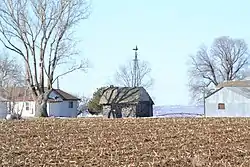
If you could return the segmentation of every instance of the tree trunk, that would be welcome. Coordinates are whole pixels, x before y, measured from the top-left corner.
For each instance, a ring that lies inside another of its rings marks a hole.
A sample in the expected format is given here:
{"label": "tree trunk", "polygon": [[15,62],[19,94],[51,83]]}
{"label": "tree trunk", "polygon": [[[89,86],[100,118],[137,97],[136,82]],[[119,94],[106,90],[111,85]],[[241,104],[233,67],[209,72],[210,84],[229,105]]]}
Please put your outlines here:
{"label": "tree trunk", "polygon": [[36,101],[36,112],[38,117],[48,117],[47,106],[47,100],[46,99],[43,99]]}
{"label": "tree trunk", "polygon": [[39,117],[48,117],[47,106],[48,97],[49,93],[45,93],[43,94],[38,96],[37,100],[36,101],[36,109],[35,113],[36,113],[35,115]]}
{"label": "tree trunk", "polygon": [[108,118],[116,118],[116,108],[114,104],[111,104],[111,108],[108,114]]}
{"label": "tree trunk", "polygon": [[110,110],[108,114],[108,118],[116,118],[115,112],[112,110]]}

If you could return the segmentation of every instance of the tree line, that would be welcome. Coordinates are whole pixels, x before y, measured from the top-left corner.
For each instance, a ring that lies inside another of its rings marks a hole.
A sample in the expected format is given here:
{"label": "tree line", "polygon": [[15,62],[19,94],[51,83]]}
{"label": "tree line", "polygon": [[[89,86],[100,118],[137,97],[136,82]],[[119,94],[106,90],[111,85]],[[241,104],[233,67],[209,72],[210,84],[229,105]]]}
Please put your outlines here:
{"label": "tree line", "polygon": [[[23,59],[24,69],[20,68],[19,63],[12,60],[8,60],[6,55],[2,54],[0,65],[2,69],[1,74],[1,87],[22,85],[26,85],[31,90],[33,98],[36,102],[36,110],[40,112],[38,116],[46,117],[48,116],[47,107],[48,96],[52,90],[53,83],[60,77],[78,70],[85,71],[88,67],[88,61],[81,56],[79,50],[76,50],[77,41],[74,37],[74,29],[80,22],[89,18],[91,11],[91,1],[83,0],[2,0],[0,4],[0,41],[7,50],[13,54],[15,58]],[[130,69],[124,66],[120,68],[120,70],[117,74],[118,79],[122,85],[130,86],[130,79],[132,75]],[[150,69],[145,66],[141,66],[140,71],[141,79],[150,72]],[[75,60],[77,56],[83,60],[81,62]],[[58,72],[58,69],[65,70],[61,73]]]}
{"label": "tree line", "polygon": [[[79,70],[85,71],[88,67],[88,61],[81,56],[79,50],[76,50],[77,41],[74,37],[74,28],[82,21],[88,19],[91,13],[91,5],[89,1],[84,0],[2,0],[0,4],[0,41],[7,50],[13,54],[14,59],[9,59],[3,52],[0,62],[1,87],[20,85],[26,85],[31,90],[32,95],[36,102],[36,109],[41,117],[48,117],[47,106],[48,96],[52,89],[53,83],[60,77]],[[189,77],[189,85],[190,91],[195,99],[201,98],[201,92],[209,94],[220,82],[244,78],[247,74],[247,70],[249,63],[248,47],[246,43],[243,39],[235,39],[224,36],[215,39],[211,47],[205,46],[200,47],[196,54],[190,56]],[[132,61],[126,64],[121,66],[116,73],[115,77],[117,85],[126,86],[133,86],[133,82],[134,75]],[[140,86],[147,88],[153,85],[153,80],[150,75],[151,71],[149,64],[144,61],[140,61],[138,69]],[[23,60],[25,69],[22,69],[18,62],[14,62],[15,58]],[[81,57],[82,61],[76,61],[77,56]],[[58,69],[65,69],[62,73],[58,73]],[[94,106],[97,104],[89,102],[90,106]],[[94,95],[98,94],[97,90]]]}
{"label": "tree line", "polygon": [[[195,54],[189,56],[188,63],[189,61],[188,70],[188,84],[190,95],[191,95],[192,103],[198,103],[202,101],[204,97],[212,93],[219,84],[226,81],[241,80],[250,75],[249,67],[250,59],[248,46],[244,39],[233,38],[228,36],[222,36],[214,39],[214,40],[211,46],[202,45]],[[100,95],[102,88],[99,88],[94,94],[92,99],[90,99],[89,103],[89,108],[94,111],[101,111],[101,106],[97,103],[99,103]],[[132,68],[124,68],[127,66],[123,66],[120,70],[117,75],[123,83],[127,83],[128,80],[121,76],[128,76],[128,73]],[[142,82],[146,85],[151,82]],[[129,63],[127,67],[132,67]],[[127,71],[126,69],[131,69]],[[151,84],[148,85],[151,86]]]}
{"label": "tree line", "polygon": [[189,90],[191,94],[194,101],[200,101],[203,97],[208,95],[214,91],[216,86],[223,82],[227,81],[240,80],[244,78],[249,75],[249,53],[248,46],[244,39],[232,38],[228,36],[220,36],[222,37],[215,38],[211,46],[202,45],[199,49],[196,54],[190,56],[188,73],[189,79]]}

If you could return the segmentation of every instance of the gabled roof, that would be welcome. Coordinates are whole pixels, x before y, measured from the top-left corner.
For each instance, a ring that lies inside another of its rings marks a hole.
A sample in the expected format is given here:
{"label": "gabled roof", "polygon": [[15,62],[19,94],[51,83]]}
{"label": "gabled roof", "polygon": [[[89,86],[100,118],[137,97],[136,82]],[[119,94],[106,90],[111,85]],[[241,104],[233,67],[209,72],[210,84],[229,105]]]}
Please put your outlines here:
{"label": "gabled roof", "polygon": [[247,98],[250,99],[250,88],[248,87],[228,87],[228,89],[234,92]]}
{"label": "gabled roof", "polygon": [[154,103],[153,101],[146,90],[142,87],[109,87],[103,91],[99,104],[108,104],[117,103],[121,104],[124,103],[128,103],[133,104],[138,103],[142,101],[150,101],[153,105]]}
{"label": "gabled roof", "polygon": [[242,80],[227,81],[221,83],[216,86],[217,88],[226,87],[250,87],[250,77],[247,77]]}
{"label": "gabled roof", "polygon": [[205,99],[211,96],[217,92],[224,88],[225,87],[221,87],[217,89],[211,93],[206,96]]}
{"label": "gabled roof", "polygon": [[[10,100],[13,99],[16,101],[34,101],[32,94],[32,91],[26,87],[11,87],[13,88],[1,89],[0,92],[0,96],[2,97]],[[60,89],[52,89],[64,100],[69,100],[76,101],[80,100],[80,99]],[[47,89],[46,87],[45,90]]]}
{"label": "gabled roof", "polygon": [[250,78],[248,77],[244,78],[243,80],[227,81],[221,83],[216,86],[217,89],[213,92],[207,96],[206,95],[205,99],[209,97],[219,91],[224,88],[233,88],[230,90],[234,91],[238,91],[237,92],[241,91],[242,92],[243,90],[247,91],[246,88],[250,88]]}
{"label": "gabled roof", "polygon": [[230,90],[249,99],[250,99],[250,87],[242,87],[236,86],[238,87],[222,87],[218,89],[212,93],[210,94],[206,97],[204,98],[207,98],[219,91],[224,88],[225,90],[225,88]]}
{"label": "gabled roof", "polygon": [[21,101],[33,101],[33,99],[32,92],[26,87],[10,87],[6,88],[1,88],[0,91],[0,95],[3,99],[4,98],[8,100]]}
{"label": "gabled roof", "polygon": [[81,100],[79,98],[64,91],[60,89],[53,89],[54,91],[60,95],[63,100]]}

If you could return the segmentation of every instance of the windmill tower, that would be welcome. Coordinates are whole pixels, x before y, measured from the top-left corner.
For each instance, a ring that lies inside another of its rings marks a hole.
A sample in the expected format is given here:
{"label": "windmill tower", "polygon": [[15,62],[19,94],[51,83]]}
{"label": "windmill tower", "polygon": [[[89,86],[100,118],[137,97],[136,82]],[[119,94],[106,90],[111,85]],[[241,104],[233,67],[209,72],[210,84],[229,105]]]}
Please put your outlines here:
{"label": "windmill tower", "polygon": [[138,48],[136,44],[136,48],[132,49],[135,51],[135,58],[133,60],[133,68],[132,83],[132,87],[138,87],[139,85],[139,71],[138,56],[138,52],[137,54]]}

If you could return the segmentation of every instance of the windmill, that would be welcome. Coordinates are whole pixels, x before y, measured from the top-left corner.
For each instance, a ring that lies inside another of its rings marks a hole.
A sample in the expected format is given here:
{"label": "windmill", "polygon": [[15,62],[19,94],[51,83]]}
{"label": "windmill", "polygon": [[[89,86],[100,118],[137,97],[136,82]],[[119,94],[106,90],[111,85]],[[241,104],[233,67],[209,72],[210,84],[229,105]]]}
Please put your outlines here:
{"label": "windmill", "polygon": [[138,87],[139,85],[139,71],[138,56],[138,52],[137,54],[138,48],[136,44],[136,48],[132,49],[135,51],[135,58],[132,60],[134,61],[133,68],[132,83],[132,87]]}

